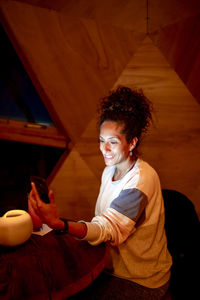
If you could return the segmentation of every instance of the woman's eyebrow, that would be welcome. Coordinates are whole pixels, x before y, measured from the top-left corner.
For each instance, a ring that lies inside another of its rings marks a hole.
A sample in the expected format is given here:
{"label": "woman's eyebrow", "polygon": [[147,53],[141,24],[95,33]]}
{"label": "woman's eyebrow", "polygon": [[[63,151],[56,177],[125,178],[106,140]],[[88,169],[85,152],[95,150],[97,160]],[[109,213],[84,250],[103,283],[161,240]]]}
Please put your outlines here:
{"label": "woman's eyebrow", "polygon": [[[116,136],[112,136],[107,138],[110,140],[111,139],[115,139],[120,140],[120,138]],[[99,138],[104,139],[102,136],[99,136]]]}

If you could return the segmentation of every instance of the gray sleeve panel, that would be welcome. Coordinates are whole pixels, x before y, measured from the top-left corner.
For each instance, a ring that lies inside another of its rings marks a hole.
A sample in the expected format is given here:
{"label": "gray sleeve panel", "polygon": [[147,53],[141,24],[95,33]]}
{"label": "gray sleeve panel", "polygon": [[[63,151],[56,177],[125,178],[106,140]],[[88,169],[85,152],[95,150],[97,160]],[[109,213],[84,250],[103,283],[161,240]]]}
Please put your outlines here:
{"label": "gray sleeve panel", "polygon": [[133,189],[126,189],[121,191],[118,197],[113,200],[110,206],[112,208],[131,219],[136,222],[147,203],[147,197],[144,193],[139,190],[135,188]]}

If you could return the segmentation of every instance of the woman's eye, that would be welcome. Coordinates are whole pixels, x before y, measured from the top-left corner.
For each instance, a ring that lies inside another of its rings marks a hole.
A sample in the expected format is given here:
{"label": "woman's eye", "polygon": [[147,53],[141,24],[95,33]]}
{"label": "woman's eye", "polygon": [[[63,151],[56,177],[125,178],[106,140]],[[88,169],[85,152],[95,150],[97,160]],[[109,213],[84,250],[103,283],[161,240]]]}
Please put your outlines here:
{"label": "woman's eye", "polygon": [[102,140],[100,140],[100,143],[104,143],[104,141]]}
{"label": "woman's eye", "polygon": [[117,142],[113,142],[115,141],[111,142],[111,144],[117,144]]}

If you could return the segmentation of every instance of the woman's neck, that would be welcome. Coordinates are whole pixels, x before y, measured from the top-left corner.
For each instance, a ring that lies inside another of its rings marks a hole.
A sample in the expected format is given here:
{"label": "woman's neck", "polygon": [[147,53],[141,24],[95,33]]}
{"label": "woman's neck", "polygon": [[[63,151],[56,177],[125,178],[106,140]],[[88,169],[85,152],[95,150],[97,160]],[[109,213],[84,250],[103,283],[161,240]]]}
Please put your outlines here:
{"label": "woman's neck", "polygon": [[120,166],[116,166],[116,167],[113,177],[113,181],[116,181],[122,179],[134,166],[137,159],[136,156],[135,158],[130,160],[125,164],[124,165],[119,167]]}

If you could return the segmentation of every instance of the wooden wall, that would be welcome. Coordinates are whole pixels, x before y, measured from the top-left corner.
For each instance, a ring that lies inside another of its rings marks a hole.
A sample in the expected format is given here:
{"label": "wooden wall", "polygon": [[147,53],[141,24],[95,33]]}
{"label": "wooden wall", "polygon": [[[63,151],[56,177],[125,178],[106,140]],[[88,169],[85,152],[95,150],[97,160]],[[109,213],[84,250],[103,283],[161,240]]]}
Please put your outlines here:
{"label": "wooden wall", "polygon": [[141,145],[141,152],[144,158],[155,167],[159,174],[164,188],[172,188],[184,193],[192,200],[200,217],[200,204],[199,200],[200,188],[200,150],[200,86],[198,80],[200,60],[200,26],[199,21],[200,5],[198,1],[172,0],[165,2],[157,0],[118,0],[96,1],[89,0],[67,1],[0,0],[1,18],[2,23],[12,41],[44,103],[56,125],[71,138],[70,151],[67,151],[49,179],[55,192],[60,214],[65,217],[88,220],[92,217],[100,182],[100,177],[104,164],[98,148],[98,131],[96,127],[96,108],[99,98],[107,94],[108,90],[119,84],[142,88],[154,104],[154,124]]}

